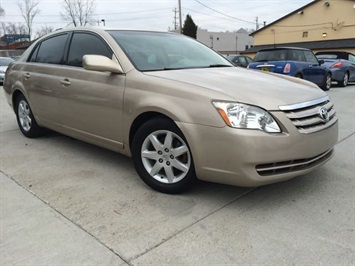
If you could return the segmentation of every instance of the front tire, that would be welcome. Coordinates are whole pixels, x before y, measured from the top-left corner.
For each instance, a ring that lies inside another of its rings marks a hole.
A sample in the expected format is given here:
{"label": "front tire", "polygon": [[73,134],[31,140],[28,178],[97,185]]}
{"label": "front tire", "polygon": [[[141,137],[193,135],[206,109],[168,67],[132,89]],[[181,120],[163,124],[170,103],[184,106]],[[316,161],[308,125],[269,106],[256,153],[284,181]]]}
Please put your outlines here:
{"label": "front tire", "polygon": [[15,105],[15,109],[18,126],[23,134],[24,135],[29,138],[34,138],[39,136],[43,133],[43,129],[38,125],[34,117],[28,102],[26,98],[21,94],[16,98]]}
{"label": "front tire", "polygon": [[170,194],[175,194],[183,192],[192,187],[196,179],[193,161],[190,149],[185,138],[180,130],[173,121],[165,118],[156,118],[145,123],[140,127],[134,137],[132,145],[132,155],[135,168],[141,179],[150,187],[160,192]]}
{"label": "front tire", "polygon": [[331,80],[331,75],[329,72],[326,76],[325,82],[324,83],[322,87],[321,85],[321,89],[325,90],[323,91],[327,91],[331,88],[332,78]]}
{"label": "front tire", "polygon": [[338,85],[341,87],[346,87],[348,83],[349,79],[349,73],[347,72],[345,72],[344,76],[342,80],[343,81],[338,82]]}

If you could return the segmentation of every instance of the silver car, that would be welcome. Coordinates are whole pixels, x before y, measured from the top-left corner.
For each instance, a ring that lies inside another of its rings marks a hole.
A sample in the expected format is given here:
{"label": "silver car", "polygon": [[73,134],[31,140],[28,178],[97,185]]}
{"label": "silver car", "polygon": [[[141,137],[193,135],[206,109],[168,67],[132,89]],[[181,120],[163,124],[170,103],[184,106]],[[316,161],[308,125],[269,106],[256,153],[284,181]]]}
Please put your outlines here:
{"label": "silver car", "polygon": [[6,57],[0,57],[0,84],[3,84],[6,70],[7,70],[8,65],[14,61],[12,58]]}
{"label": "silver car", "polygon": [[7,101],[14,109],[20,130],[27,137],[37,137],[43,134],[45,128],[131,156],[138,174],[144,182],[156,190],[166,193],[180,193],[193,186],[197,179],[240,186],[257,186],[285,180],[307,173],[317,168],[330,159],[338,136],[338,126],[336,113],[327,94],[312,83],[296,78],[233,67],[229,61],[204,45],[188,37],[171,33],[101,29],[84,27],[60,30],[37,40],[20,59],[9,66],[4,86]]}

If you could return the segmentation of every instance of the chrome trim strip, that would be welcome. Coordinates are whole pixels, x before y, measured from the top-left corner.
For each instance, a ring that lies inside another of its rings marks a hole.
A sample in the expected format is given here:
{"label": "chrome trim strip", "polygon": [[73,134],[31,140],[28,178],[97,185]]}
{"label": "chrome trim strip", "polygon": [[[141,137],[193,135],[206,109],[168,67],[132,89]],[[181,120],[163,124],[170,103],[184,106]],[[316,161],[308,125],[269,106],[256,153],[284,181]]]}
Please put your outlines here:
{"label": "chrome trim strip", "polygon": [[294,104],[289,105],[279,106],[279,109],[283,111],[287,111],[304,108],[310,106],[318,104],[323,102],[331,100],[330,99],[328,95],[321,98],[306,102]]}
{"label": "chrome trim strip", "polygon": [[275,65],[271,64],[266,64],[262,65],[258,65],[256,66],[257,68],[268,67],[275,67]]}
{"label": "chrome trim strip", "polygon": [[335,117],[329,121],[329,122],[319,127],[313,128],[303,129],[299,128],[298,131],[302,134],[310,134],[318,132],[326,129],[331,127],[337,123],[338,121],[339,120]]}

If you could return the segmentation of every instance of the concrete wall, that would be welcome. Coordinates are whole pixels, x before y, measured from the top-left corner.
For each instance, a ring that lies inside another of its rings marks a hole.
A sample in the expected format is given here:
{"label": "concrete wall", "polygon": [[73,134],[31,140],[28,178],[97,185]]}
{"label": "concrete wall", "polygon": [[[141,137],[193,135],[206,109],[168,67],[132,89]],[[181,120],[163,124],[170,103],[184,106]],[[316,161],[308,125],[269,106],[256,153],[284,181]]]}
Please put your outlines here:
{"label": "concrete wall", "polygon": [[0,57],[10,57],[23,55],[21,54],[26,50],[0,50]]}
{"label": "concrete wall", "polygon": [[204,29],[197,29],[197,40],[203,43],[209,47],[223,54],[233,54],[238,53],[245,50],[250,47],[254,44],[253,37],[249,36],[249,34],[246,30],[242,29],[235,32],[210,32]]}

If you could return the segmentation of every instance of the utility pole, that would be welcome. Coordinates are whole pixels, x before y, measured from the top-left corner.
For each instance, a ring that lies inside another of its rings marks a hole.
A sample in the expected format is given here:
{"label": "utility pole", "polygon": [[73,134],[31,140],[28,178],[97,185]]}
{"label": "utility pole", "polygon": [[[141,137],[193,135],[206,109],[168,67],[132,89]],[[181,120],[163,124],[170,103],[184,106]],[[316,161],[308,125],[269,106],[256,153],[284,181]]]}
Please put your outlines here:
{"label": "utility pole", "polygon": [[174,14],[174,22],[173,23],[175,32],[178,28],[178,24],[177,21],[178,17],[177,16],[178,11],[175,7],[173,10]]}
{"label": "utility pole", "polygon": [[256,30],[260,29],[259,28],[258,17],[256,17]]}
{"label": "utility pole", "polygon": [[179,20],[180,28],[179,26],[180,32],[181,35],[182,33],[182,17],[181,4],[181,0],[178,0],[179,4]]}

